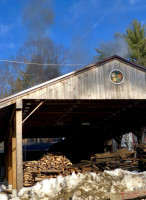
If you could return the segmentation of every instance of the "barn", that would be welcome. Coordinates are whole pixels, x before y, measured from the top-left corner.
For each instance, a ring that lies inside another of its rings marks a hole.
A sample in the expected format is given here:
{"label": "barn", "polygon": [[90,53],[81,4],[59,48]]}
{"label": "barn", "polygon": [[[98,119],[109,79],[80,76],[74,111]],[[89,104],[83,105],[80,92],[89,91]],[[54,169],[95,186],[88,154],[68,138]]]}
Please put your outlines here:
{"label": "barn", "polygon": [[[5,158],[5,177],[10,188],[12,186],[13,193],[17,193],[23,185],[23,169],[22,146],[22,138],[29,138],[68,137],[72,136],[76,139],[77,147],[82,147],[83,149],[80,156],[96,151],[103,151],[103,144],[105,139],[118,136],[129,131],[136,131],[140,137],[140,129],[146,125],[146,68],[135,64],[116,55],[99,62],[92,64],[74,72],[72,72],[57,78],[43,83],[8,97],[0,100],[0,141],[4,142]],[[88,141],[89,143],[88,148],[82,144]],[[80,135],[80,139],[78,142],[78,135]],[[74,147],[74,153],[77,153],[75,149]]]}

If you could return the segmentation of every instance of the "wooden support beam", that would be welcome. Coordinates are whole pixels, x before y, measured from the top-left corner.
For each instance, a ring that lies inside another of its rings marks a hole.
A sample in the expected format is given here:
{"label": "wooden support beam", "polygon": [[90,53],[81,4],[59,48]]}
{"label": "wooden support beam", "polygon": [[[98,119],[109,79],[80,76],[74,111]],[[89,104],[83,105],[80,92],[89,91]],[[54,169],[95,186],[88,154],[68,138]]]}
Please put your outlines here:
{"label": "wooden support beam", "polygon": [[20,191],[19,190],[23,187],[23,166],[22,149],[22,104],[19,100],[19,102],[16,102],[16,106],[13,123],[12,143],[12,168],[13,172],[12,191],[13,194],[18,194],[16,193]]}
{"label": "wooden support beam", "polygon": [[17,110],[16,108],[16,148],[17,164],[17,191],[19,191],[23,186],[23,164],[22,149],[22,110]]}
{"label": "wooden support beam", "polygon": [[8,157],[7,155],[8,159],[8,189],[12,189],[12,125],[9,130],[8,141]]}
{"label": "wooden support beam", "polygon": [[8,142],[7,138],[5,138],[4,145],[5,161],[5,165],[4,169],[5,181],[8,182]]}
{"label": "wooden support beam", "polygon": [[5,161],[5,167],[4,171],[5,175],[5,180],[6,180],[8,184],[8,188],[11,189],[12,187],[12,134],[13,130],[12,125],[13,127],[13,122],[15,110],[15,107],[12,112],[11,118],[10,119],[9,124],[6,135],[5,136],[4,145]]}
{"label": "wooden support beam", "polygon": [[14,116],[13,126],[12,141],[12,192],[13,194],[17,194],[17,184],[16,180],[17,182],[16,177],[16,119]]}

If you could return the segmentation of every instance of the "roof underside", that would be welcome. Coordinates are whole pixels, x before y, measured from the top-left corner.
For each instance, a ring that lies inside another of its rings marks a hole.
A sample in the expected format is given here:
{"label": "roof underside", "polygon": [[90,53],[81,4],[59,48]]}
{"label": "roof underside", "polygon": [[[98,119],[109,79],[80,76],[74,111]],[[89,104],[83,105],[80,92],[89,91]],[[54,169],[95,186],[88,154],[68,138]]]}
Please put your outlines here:
{"label": "roof underside", "polygon": [[[146,114],[146,100],[134,101],[136,100],[59,100],[47,101],[45,100],[41,107],[24,122],[23,129],[24,133],[24,137],[52,137],[56,136],[57,137],[61,135],[64,136],[69,136],[70,134],[74,134],[78,131],[82,131],[82,128],[85,132],[84,127],[88,125],[89,128],[102,128],[102,130],[106,128],[112,130],[113,134],[117,133],[117,130],[122,132],[125,130],[129,130],[137,127],[141,127],[145,125],[146,117],[145,112]],[[24,113],[26,108],[31,108],[27,110],[29,114],[39,103],[34,100],[24,100],[24,104],[23,113]],[[23,115],[23,120],[27,115],[27,114]]]}
{"label": "roof underside", "polygon": [[[144,126],[145,126],[146,116],[146,100],[39,100],[23,100],[23,121],[39,104],[39,103],[43,101],[43,103],[23,124],[23,138],[52,137],[58,137],[69,136],[74,135],[79,133],[84,134],[88,133],[95,128],[109,137],[124,133],[128,131],[132,131]],[[5,132],[9,122],[10,116],[8,111],[7,113],[7,109],[13,111],[13,106],[8,107],[10,108],[1,109],[0,117],[0,125],[1,131],[0,140],[2,141],[5,136]]]}

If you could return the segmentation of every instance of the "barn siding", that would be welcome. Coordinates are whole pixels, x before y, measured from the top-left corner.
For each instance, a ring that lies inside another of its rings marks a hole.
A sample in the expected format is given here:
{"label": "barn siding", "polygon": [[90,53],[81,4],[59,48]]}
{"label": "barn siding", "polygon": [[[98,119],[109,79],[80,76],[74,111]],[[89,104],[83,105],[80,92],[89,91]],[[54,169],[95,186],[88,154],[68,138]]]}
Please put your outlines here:
{"label": "barn siding", "polygon": [[[121,62],[117,61],[113,61],[96,68],[93,68],[80,74],[71,77],[67,77],[66,80],[60,80],[60,82],[53,84],[55,85],[46,86],[48,92],[46,92],[46,88],[37,91],[30,94],[29,97],[27,94],[24,98],[28,99],[26,98],[53,99],[145,99],[145,73],[141,71],[127,65]],[[109,79],[109,73],[110,73],[112,69],[120,69],[123,73],[125,78],[123,83],[119,85],[116,85],[112,83]]]}
{"label": "barn siding", "polygon": [[[72,74],[63,78],[61,78],[56,81],[47,84],[30,91],[31,92],[23,93],[18,97],[14,97],[13,100],[4,103],[5,106],[14,103],[16,99],[146,99],[146,73],[127,64],[119,60],[115,59],[103,64],[100,66],[95,66],[86,70]],[[109,78],[109,73],[114,69],[120,69],[123,73],[125,78],[123,83],[116,85],[111,82]],[[0,108],[3,107],[3,103],[1,103]]]}
{"label": "barn siding", "polygon": [[[99,67],[95,67],[89,70],[77,75],[70,77],[68,77],[64,80],[60,80],[60,82],[56,83],[55,84],[50,86],[45,86],[50,89],[51,89],[51,93],[50,91],[46,93],[46,88],[37,91],[32,93],[28,96],[22,97],[25,98],[32,98],[59,99],[145,99],[144,90],[145,86],[145,73],[141,71],[116,60],[117,61],[112,61],[103,65]],[[123,83],[119,85],[116,85],[112,83],[109,79],[109,73],[114,69],[120,69],[123,73],[125,78]]]}

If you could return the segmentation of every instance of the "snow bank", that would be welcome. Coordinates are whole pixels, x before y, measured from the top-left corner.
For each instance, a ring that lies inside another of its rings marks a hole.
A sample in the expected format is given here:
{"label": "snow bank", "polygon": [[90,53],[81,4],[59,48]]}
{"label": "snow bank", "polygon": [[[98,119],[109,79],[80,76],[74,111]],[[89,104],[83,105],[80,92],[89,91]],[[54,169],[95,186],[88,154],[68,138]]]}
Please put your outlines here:
{"label": "snow bank", "polygon": [[8,198],[10,199],[8,200],[20,200],[19,197],[13,196],[15,197],[12,196]]}
{"label": "snow bank", "polygon": [[1,181],[0,186],[0,196],[0,200],[8,200],[8,196],[6,195],[7,194],[1,193],[2,192],[7,189],[6,188],[6,187]]}
{"label": "snow bank", "polygon": [[73,200],[84,200],[86,199],[91,200],[100,199],[100,200],[104,199],[108,199],[110,193],[128,191],[132,191],[136,189],[141,189],[145,187],[146,187],[146,172],[140,173],[134,173],[126,171],[119,169],[117,169],[113,171],[105,171],[102,173],[98,175],[94,173],[82,174],[77,174],[77,176],[74,172],[72,175],[65,177],[59,176],[56,178],[49,179],[36,184],[35,186],[27,188],[22,188],[19,193],[18,195],[20,199],[21,200],[46,200],[54,198],[61,200],[66,200],[70,198]]}
{"label": "snow bank", "polygon": [[0,200],[8,200],[8,196],[5,194],[0,194]]}

